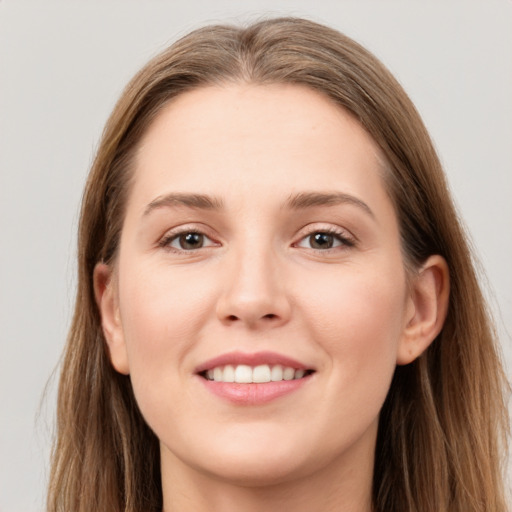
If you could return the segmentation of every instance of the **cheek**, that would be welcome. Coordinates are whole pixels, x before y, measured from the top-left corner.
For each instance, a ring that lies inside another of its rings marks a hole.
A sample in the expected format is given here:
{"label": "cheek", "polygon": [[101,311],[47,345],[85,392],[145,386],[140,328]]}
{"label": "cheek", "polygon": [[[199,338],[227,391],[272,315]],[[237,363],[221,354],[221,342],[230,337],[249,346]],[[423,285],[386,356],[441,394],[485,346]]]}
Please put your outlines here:
{"label": "cheek", "polygon": [[[354,353],[364,350],[384,349],[395,344],[402,330],[406,288],[404,270],[397,265],[376,262],[372,265],[342,267],[335,272],[316,275],[308,288],[309,292],[305,297],[306,304],[303,308],[305,312],[310,311],[314,314],[309,317],[315,319],[320,333],[325,332],[334,345],[332,349],[342,348],[335,339],[357,340],[357,347],[352,347]],[[381,343],[387,339],[388,343]]]}
{"label": "cheek", "polygon": [[340,270],[338,277],[326,276],[322,279],[318,275],[311,289],[315,291],[305,295],[301,308],[305,313],[306,327],[328,357],[329,372],[337,384],[333,389],[334,394],[350,390],[350,396],[345,398],[353,403],[354,408],[359,408],[361,403],[373,403],[378,413],[387,393],[396,364],[397,353],[403,329],[406,286],[403,270],[390,268],[383,272],[381,265],[379,272],[370,268],[346,271]]}
{"label": "cheek", "polygon": [[[119,284],[120,306],[123,330],[130,368],[132,383],[137,394],[144,393],[144,389],[155,389],[156,382],[165,389],[169,389],[177,382],[186,368],[182,363],[186,356],[198,342],[202,333],[202,326],[211,309],[211,299],[204,289],[199,294],[194,280],[189,274],[186,279],[183,274],[158,266],[139,267],[137,272],[125,273]],[[134,264],[131,269],[137,268]]]}

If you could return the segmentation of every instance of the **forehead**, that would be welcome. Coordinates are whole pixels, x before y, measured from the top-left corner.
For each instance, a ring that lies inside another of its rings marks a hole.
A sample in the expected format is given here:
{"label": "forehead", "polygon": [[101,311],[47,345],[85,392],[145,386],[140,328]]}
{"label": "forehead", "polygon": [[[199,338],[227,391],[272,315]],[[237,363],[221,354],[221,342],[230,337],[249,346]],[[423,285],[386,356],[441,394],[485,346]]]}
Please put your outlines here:
{"label": "forehead", "polygon": [[354,193],[382,188],[383,158],[377,145],[355,118],[324,95],[309,88],[295,85],[272,85],[231,84],[223,86],[199,88],[181,95],[171,101],[160,113],[144,135],[137,153],[134,187],[149,201],[156,193],[193,188],[195,192],[204,193],[232,190],[251,192],[257,184],[265,183],[270,193],[287,190],[341,188],[343,192]]}

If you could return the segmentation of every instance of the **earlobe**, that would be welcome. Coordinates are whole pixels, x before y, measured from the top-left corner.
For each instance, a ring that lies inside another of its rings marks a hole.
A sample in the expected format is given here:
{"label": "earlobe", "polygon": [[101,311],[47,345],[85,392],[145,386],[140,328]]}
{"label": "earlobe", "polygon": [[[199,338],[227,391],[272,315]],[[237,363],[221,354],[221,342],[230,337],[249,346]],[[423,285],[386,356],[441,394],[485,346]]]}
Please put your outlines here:
{"label": "earlobe", "polygon": [[444,258],[438,255],[430,256],[414,278],[411,287],[408,303],[406,323],[398,350],[397,365],[407,365],[423,353],[441,331],[447,314],[449,298],[449,273],[448,266]]}
{"label": "earlobe", "polygon": [[119,310],[117,294],[113,277],[113,271],[110,266],[104,263],[98,263],[95,267],[93,277],[94,289],[96,302],[100,313],[102,329],[106,340],[110,355],[111,362],[114,368],[120,373],[127,375],[129,374],[129,367],[127,353]]}

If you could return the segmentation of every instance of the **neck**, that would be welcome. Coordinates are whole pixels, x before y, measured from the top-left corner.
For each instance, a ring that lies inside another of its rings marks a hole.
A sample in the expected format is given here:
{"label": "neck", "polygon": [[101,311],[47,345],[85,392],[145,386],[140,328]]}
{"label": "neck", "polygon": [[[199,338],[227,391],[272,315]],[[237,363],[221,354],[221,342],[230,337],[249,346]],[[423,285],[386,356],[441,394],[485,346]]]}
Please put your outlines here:
{"label": "neck", "polygon": [[371,499],[374,458],[374,443],[370,450],[367,444],[336,460],[318,470],[292,479],[284,479],[270,482],[236,482],[191,467],[173,456],[169,451],[162,447],[162,476],[164,507],[163,512],[202,512],[206,510],[210,512],[266,512],[270,510],[293,510],[293,512],[310,512],[315,509],[325,512],[371,512],[372,508]]}

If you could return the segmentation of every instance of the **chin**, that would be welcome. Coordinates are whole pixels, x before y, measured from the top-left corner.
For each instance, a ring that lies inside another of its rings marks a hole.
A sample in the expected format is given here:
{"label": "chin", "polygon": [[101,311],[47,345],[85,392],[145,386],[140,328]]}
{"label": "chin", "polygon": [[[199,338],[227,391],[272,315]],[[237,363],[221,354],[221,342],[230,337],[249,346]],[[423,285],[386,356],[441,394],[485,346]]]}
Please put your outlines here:
{"label": "chin", "polygon": [[305,476],[311,473],[318,464],[318,457],[309,453],[301,436],[294,436],[289,434],[285,437],[277,434],[274,429],[232,429],[212,437],[202,436],[200,442],[194,442],[192,447],[181,444],[176,450],[168,449],[187,466],[211,478],[245,487],[259,487],[274,485]]}
{"label": "chin", "polygon": [[202,471],[217,479],[243,487],[266,487],[283,483],[305,477],[311,472],[310,466],[304,462],[299,460],[292,456],[282,457],[276,457],[271,454],[261,451],[258,457],[249,458],[245,457],[226,457],[207,467],[202,466]]}

